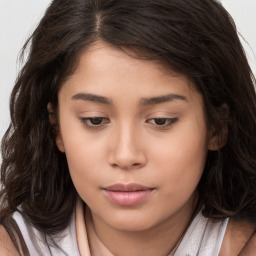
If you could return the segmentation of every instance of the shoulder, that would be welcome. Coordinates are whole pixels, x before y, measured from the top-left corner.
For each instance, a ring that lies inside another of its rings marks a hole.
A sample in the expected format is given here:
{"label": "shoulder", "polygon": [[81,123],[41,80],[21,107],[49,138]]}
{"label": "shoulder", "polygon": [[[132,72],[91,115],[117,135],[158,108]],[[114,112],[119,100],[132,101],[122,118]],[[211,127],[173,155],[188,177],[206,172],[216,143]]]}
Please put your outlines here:
{"label": "shoulder", "polygon": [[7,231],[6,230],[3,225],[0,225],[0,255],[13,256],[19,255],[19,254],[12,241]]}
{"label": "shoulder", "polygon": [[234,256],[232,255],[237,256],[243,249],[252,236],[256,229],[256,223],[252,223],[246,220],[230,220],[227,227],[224,238],[219,256],[227,256],[225,255]]}

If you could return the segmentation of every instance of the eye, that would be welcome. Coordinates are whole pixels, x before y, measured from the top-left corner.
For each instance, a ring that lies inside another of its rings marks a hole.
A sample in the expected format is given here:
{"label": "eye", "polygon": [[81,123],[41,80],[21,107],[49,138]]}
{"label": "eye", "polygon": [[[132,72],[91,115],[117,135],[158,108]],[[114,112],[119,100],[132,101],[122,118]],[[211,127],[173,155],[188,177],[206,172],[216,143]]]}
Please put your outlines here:
{"label": "eye", "polygon": [[104,117],[81,117],[80,119],[83,124],[88,128],[99,128],[104,126],[105,125],[109,123],[109,119]]}
{"label": "eye", "polygon": [[178,119],[179,118],[154,118],[147,120],[147,122],[154,126],[162,128],[166,128],[170,126],[175,123]]}

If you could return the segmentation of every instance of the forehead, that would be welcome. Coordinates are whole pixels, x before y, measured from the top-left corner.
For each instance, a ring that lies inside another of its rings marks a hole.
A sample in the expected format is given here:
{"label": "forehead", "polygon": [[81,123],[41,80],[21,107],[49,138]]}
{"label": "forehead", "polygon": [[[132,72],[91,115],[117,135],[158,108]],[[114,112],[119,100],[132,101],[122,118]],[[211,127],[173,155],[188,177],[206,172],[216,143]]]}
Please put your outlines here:
{"label": "forehead", "polygon": [[148,60],[137,58],[132,52],[127,50],[123,51],[102,41],[95,43],[85,50],[79,57],[79,61],[76,69],[72,76],[64,83],[62,87],[66,92],[79,93],[79,91],[84,91],[91,93],[103,94],[109,97],[113,97],[113,88],[115,93],[126,91],[128,97],[130,91],[136,92],[144,97],[151,97],[155,95],[163,95],[171,92],[174,93],[184,94],[188,96],[195,91],[196,86],[192,82],[186,75],[176,73],[161,62],[157,60]]}

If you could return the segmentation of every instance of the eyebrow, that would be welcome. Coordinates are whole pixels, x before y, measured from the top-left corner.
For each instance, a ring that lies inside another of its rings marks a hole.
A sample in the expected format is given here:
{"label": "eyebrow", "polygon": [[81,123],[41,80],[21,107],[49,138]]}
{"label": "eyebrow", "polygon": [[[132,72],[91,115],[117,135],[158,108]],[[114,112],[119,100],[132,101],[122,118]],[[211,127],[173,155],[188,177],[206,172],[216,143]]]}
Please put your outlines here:
{"label": "eyebrow", "polygon": [[109,99],[105,97],[96,95],[94,94],[83,93],[79,93],[73,96],[72,97],[73,100],[80,100],[93,102],[102,104],[111,105],[112,103],[113,102]]}
{"label": "eyebrow", "polygon": [[[157,96],[158,97],[142,98],[140,101],[140,105],[144,106],[148,105],[152,105],[159,104],[176,100],[182,100],[186,102],[188,102],[188,100],[185,96],[176,94],[167,94],[169,95]],[[112,101],[108,98],[106,97],[88,93],[79,93],[73,96],[72,95],[72,100],[79,100],[88,101],[92,102],[97,103],[108,105],[112,105]]]}
{"label": "eyebrow", "polygon": [[149,105],[159,104],[161,103],[170,102],[176,100],[181,100],[187,102],[188,102],[188,100],[185,96],[176,94],[167,94],[169,95],[165,95],[156,97],[148,98],[144,98],[140,100],[140,105],[144,105],[142,106]]}

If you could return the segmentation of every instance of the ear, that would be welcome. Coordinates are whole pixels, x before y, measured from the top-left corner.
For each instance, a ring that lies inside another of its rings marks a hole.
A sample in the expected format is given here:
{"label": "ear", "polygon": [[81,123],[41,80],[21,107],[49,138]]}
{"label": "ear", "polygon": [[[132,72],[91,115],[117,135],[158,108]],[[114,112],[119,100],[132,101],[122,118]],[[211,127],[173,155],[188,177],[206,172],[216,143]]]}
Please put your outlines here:
{"label": "ear", "polygon": [[228,125],[229,111],[229,107],[228,105],[224,103],[219,109],[219,112],[223,119],[220,123],[218,127],[212,127],[208,145],[208,150],[215,151],[216,151],[225,146],[228,138]]}
{"label": "ear", "polygon": [[61,135],[60,131],[57,117],[56,112],[53,107],[52,103],[49,102],[47,105],[48,114],[50,123],[52,127],[55,137],[55,141],[57,146],[60,151],[64,153],[65,151],[64,144]]}

